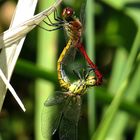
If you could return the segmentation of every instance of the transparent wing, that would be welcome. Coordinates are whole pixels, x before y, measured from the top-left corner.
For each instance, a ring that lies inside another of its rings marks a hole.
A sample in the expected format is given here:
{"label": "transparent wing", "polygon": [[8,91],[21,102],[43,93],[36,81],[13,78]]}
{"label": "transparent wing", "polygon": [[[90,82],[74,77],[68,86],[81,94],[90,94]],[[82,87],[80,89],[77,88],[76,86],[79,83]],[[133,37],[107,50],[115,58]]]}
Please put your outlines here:
{"label": "transparent wing", "polygon": [[74,46],[73,45],[72,43],[69,49],[68,49],[64,57],[62,64],[62,66],[65,71],[63,73],[69,77],[70,81],[74,78],[76,78],[73,76],[75,76],[73,72],[73,70],[81,72],[79,71],[83,71],[81,70],[86,69],[86,62],[84,58],[80,52],[79,53],[79,49]]}
{"label": "transparent wing", "polygon": [[73,60],[74,61],[76,54],[76,53],[78,49],[75,47],[74,47],[72,43],[71,44],[68,50],[67,50],[63,60],[62,64],[66,65],[70,64]]}
{"label": "transparent wing", "polygon": [[49,106],[53,106],[59,104],[61,104],[64,100],[66,97],[67,92],[57,91],[56,90],[56,94],[54,96],[50,97],[45,101],[44,106],[49,107]]}
{"label": "transparent wing", "polygon": [[42,134],[45,139],[49,139],[57,129],[60,122],[61,115],[61,111],[60,111],[63,104],[65,100],[66,96],[65,97],[66,93],[64,92],[57,92],[56,95],[53,96],[47,99],[44,104],[41,116],[41,130]]}
{"label": "transparent wing", "polygon": [[67,99],[67,103],[65,104],[67,104],[64,109],[63,112],[61,121],[59,129],[59,136],[60,140],[77,140],[77,128],[80,114],[81,108],[81,97],[79,96],[75,96],[77,97],[70,97]]}

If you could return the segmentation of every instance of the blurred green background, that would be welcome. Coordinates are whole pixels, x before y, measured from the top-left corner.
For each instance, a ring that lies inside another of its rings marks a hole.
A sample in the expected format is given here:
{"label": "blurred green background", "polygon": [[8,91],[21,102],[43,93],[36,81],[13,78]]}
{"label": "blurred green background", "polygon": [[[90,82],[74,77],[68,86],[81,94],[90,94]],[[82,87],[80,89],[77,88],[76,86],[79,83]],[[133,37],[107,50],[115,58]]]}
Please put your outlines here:
{"label": "blurred green background", "polygon": [[[87,92],[90,92],[83,97],[83,102],[78,132],[79,140],[140,140],[140,124],[139,120],[140,116],[140,56],[140,0],[131,0],[119,1],[109,0],[88,0],[86,7],[85,6],[85,1],[68,0],[64,0],[60,6],[58,11],[61,12],[64,7],[69,6],[75,10],[78,17],[84,16],[84,23],[85,31],[83,37],[85,47],[90,57],[96,63],[104,78],[102,85],[91,89]],[[27,35],[25,42],[11,80],[11,83],[22,100],[25,106],[27,111],[23,113],[10,93],[8,92],[6,96],[3,108],[0,114],[0,140],[43,140],[41,133],[41,114],[44,102],[48,96],[53,94],[55,90],[60,90],[57,78],[56,63],[59,56],[66,43],[65,36],[63,30],[52,32],[45,31],[37,27]],[[0,0],[0,30],[1,34],[4,30],[8,29],[13,11],[16,5],[16,1]],[[38,2],[37,12],[49,7],[54,1],[48,2],[47,0],[43,0]],[[49,17],[53,19],[53,14]],[[43,27],[47,25],[41,24]]]}

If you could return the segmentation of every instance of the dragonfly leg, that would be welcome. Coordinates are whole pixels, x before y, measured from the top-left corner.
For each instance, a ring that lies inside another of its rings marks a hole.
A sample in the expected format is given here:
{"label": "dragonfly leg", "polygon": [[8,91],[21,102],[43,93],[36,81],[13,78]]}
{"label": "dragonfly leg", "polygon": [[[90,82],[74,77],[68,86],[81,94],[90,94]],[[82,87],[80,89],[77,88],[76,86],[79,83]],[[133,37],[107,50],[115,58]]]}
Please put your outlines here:
{"label": "dragonfly leg", "polygon": [[48,15],[45,15],[47,18],[49,22],[49,24],[47,21],[43,20],[43,22],[49,26],[56,27],[52,29],[47,29],[39,25],[38,26],[43,29],[47,31],[54,31],[60,29],[64,28],[63,27],[64,21],[62,20],[57,20],[55,13],[55,10],[54,13],[54,18],[57,22],[58,21],[60,22],[53,23],[49,17]]}
{"label": "dragonfly leg", "polygon": [[55,7],[54,16],[54,20],[58,22],[54,23],[50,20],[50,19],[48,15],[45,15],[47,18],[49,22],[49,23],[44,20],[42,21],[49,26],[61,26],[65,23],[63,19],[62,19],[58,16],[57,9]]}
{"label": "dragonfly leg", "polygon": [[57,9],[55,7],[54,15],[54,19],[57,21],[62,22],[63,21],[62,18],[61,19],[58,15]]}
{"label": "dragonfly leg", "polygon": [[[54,23],[53,23],[49,17],[50,16],[46,16],[48,20],[50,23],[49,23],[44,20],[42,21],[45,22],[47,25],[52,26],[62,26],[64,23],[64,21],[62,20],[58,22]],[[55,17],[54,18],[56,21]]]}
{"label": "dragonfly leg", "polygon": [[83,78],[86,79],[86,71],[87,70],[83,69],[82,74]]}
{"label": "dragonfly leg", "polygon": [[44,30],[49,31],[53,31],[61,29],[63,29],[63,27],[62,26],[52,29],[48,29],[43,27],[39,25],[36,25],[39,27]]}
{"label": "dragonfly leg", "polygon": [[63,22],[53,23],[47,15],[47,18],[50,23],[46,22],[48,21],[43,20],[43,22],[49,26],[55,26],[53,27],[57,26],[61,26],[65,23]]}
{"label": "dragonfly leg", "polygon": [[96,70],[92,68],[88,68],[88,69],[84,76],[85,79],[88,77],[91,71],[95,71]]}
{"label": "dragonfly leg", "polygon": [[82,78],[79,71],[73,70],[73,72],[81,81],[82,79]]}

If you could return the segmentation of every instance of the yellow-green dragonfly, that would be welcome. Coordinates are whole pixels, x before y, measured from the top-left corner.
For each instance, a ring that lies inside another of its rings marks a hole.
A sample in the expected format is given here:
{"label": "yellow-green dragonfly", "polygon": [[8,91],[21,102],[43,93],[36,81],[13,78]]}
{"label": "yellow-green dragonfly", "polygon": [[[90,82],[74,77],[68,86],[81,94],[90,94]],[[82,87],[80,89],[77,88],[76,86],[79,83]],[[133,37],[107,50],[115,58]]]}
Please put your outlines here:
{"label": "yellow-green dragonfly", "polygon": [[[44,104],[45,105],[44,110],[46,110],[50,108],[51,111],[54,111],[58,108],[56,107],[60,107],[57,115],[56,113],[52,118],[47,117],[47,112],[44,111],[42,115],[42,131],[43,135],[45,138],[49,137],[54,134],[55,134],[56,131],[58,131],[59,137],[60,140],[77,140],[77,128],[80,115],[82,101],[81,100],[81,96],[85,94],[86,90],[90,87],[92,87],[96,85],[96,78],[95,76],[91,76],[90,73],[91,71],[92,73],[93,69],[90,69],[86,74],[85,70],[83,73],[83,77],[79,76],[81,75],[75,71],[75,74],[80,78],[76,81],[72,83],[70,81],[65,72],[63,68],[63,64],[66,59],[68,59],[67,53],[68,53],[72,42],[70,40],[67,44],[67,45],[63,50],[59,58],[57,63],[57,67],[58,79],[61,87],[63,91],[59,92],[56,92],[56,95],[47,99]],[[51,123],[50,128],[46,130],[45,127],[45,122],[47,121],[51,121]],[[59,117],[55,117],[58,116],[59,114]]]}

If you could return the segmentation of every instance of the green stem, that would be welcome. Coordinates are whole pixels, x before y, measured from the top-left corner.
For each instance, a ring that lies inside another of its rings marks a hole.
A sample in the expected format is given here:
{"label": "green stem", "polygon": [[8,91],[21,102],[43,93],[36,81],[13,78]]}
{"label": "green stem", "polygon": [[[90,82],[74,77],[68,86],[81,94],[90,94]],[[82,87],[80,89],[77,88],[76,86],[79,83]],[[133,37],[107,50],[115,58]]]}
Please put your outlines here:
{"label": "green stem", "polygon": [[[44,30],[40,29],[39,28],[38,37],[38,43],[37,62],[37,66],[45,68],[46,70],[55,71],[56,71],[56,53],[57,45],[56,47],[57,42],[56,35],[57,37],[57,32],[48,32]],[[51,124],[50,125],[50,121],[44,120],[43,121],[41,118],[42,112],[44,105],[45,100],[51,95],[53,95],[54,91],[55,85],[48,81],[44,81],[43,79],[37,79],[36,84],[35,90],[36,94],[36,98],[35,117],[35,136],[36,140],[44,140],[41,129],[45,129],[44,132],[46,129],[46,133],[48,133],[47,131]],[[40,1],[39,6],[40,9],[43,9],[50,6],[55,1],[48,1],[44,0],[46,1]],[[53,75],[52,78],[55,79],[57,75]],[[49,109],[48,112],[47,116],[52,115],[50,114],[49,113]],[[43,122],[44,121],[45,125],[45,126],[42,124]],[[44,27],[47,25],[40,25]],[[47,140],[51,139],[52,138],[48,138]],[[43,126],[45,128],[40,128]],[[53,15],[52,13],[52,17],[53,19]]]}
{"label": "green stem", "polygon": [[[91,59],[92,61],[93,59],[95,63],[94,55],[95,45],[94,25],[94,20],[93,22],[94,12],[94,7],[93,7],[94,5],[92,0],[88,0],[87,2],[86,11],[86,42],[87,52],[89,56]],[[93,132],[95,128],[95,115],[96,117],[95,112],[95,98],[93,93],[94,89],[92,88],[93,89],[89,89],[88,94],[88,119],[89,131],[90,137]]]}
{"label": "green stem", "polygon": [[31,62],[25,60],[21,60],[21,59],[17,61],[15,68],[15,72],[18,74],[32,78],[41,78],[45,80],[47,80],[55,84],[57,83],[57,75],[55,69],[53,73],[51,70],[47,70],[46,68],[46,70],[37,66]]}
{"label": "green stem", "polygon": [[[55,78],[55,80],[51,79],[53,77],[54,73],[37,67],[37,66],[32,63],[28,61],[22,60],[18,60],[18,61],[15,68],[15,73],[18,74],[29,77],[30,78],[41,78],[45,80],[47,80],[53,83],[54,84],[56,84],[57,80],[56,76],[54,76]],[[102,88],[96,88],[95,99],[97,103],[100,102],[102,106],[104,106],[110,104],[112,101],[114,96],[106,91],[106,89]],[[126,101],[128,100],[123,100],[120,105],[120,109],[125,111],[132,115],[137,116],[135,117],[140,117],[140,106],[137,104]],[[139,66],[137,71],[139,72],[140,70],[140,66]]]}
{"label": "green stem", "polygon": [[120,82],[120,86],[116,92],[116,95],[113,100],[111,104],[108,108],[105,115],[104,116],[95,134],[92,138],[92,140],[104,140],[108,132],[109,128],[111,125],[112,121],[116,114],[123,99],[126,88],[129,81],[128,82],[128,78],[132,69],[133,69],[133,65],[135,58],[136,58],[140,43],[139,41],[140,35],[140,27],[139,27],[131,50],[130,54],[128,58],[128,62],[127,60],[126,66],[123,72],[121,81]]}

